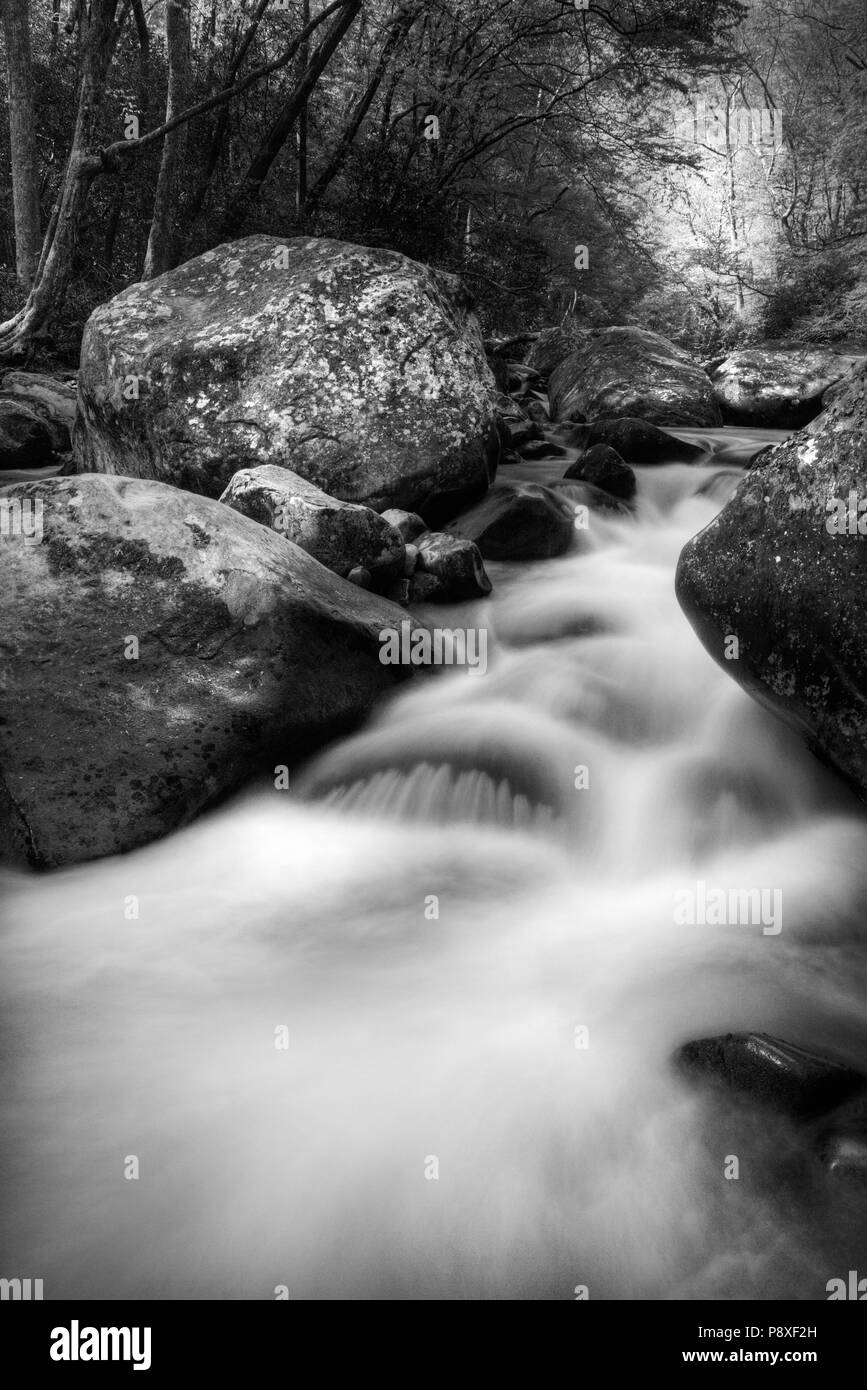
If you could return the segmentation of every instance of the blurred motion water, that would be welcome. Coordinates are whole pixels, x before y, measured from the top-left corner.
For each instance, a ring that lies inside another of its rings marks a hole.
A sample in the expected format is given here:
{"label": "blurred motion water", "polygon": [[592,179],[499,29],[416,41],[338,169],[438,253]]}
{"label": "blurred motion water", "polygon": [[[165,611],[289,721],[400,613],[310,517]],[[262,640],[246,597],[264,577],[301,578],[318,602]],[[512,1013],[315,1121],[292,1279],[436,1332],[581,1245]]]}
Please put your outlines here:
{"label": "blurred motion water", "polygon": [[[492,599],[422,614],[440,626],[488,627],[488,673],[419,676],[353,737],[324,751],[286,791],[258,787],[180,834],[134,854],[41,877],[4,873],[3,1034],[12,1069],[3,1104],[3,1272],[44,1278],[46,1298],[271,1298],[280,1284],[295,1298],[569,1298],[584,1284],[592,1298],[825,1299],[825,1283],[865,1257],[866,1194],[831,1183],[788,1122],[748,1116],[687,1089],[668,1063],[673,1048],[690,1037],[756,1028],[867,1066],[863,902],[867,873],[864,813],[786,729],[747,697],[706,655],[675,603],[672,574],[683,542],[711,520],[737,482],[732,466],[777,436],[768,431],[682,432],[716,444],[710,464],[640,469],[636,515],[595,514],[566,557],[537,564],[491,564]],[[674,925],[674,894],[694,883],[782,889],[783,928]],[[504,470],[503,476],[551,480],[565,469],[563,459]],[[728,1154],[742,1156],[740,1180],[722,1176]],[[139,898],[138,920],[124,917],[128,895]],[[140,1161],[138,1181],[123,1177],[131,1155]]]}

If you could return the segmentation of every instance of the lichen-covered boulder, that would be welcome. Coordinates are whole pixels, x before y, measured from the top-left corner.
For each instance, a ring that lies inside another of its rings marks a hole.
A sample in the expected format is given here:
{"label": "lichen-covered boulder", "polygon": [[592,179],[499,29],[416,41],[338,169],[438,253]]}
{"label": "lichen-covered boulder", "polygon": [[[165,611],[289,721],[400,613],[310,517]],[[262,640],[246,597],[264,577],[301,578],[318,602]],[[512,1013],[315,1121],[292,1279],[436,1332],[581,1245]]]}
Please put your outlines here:
{"label": "lichen-covered boulder", "polygon": [[494,384],[470,301],[457,278],[426,267],[392,251],[312,238],[281,239],[259,235],[219,246],[152,281],[133,285],[93,312],[84,330],[79,381],[79,409],[74,444],[79,469],[157,479],[217,498],[238,470],[266,464],[287,467],[335,497],[383,509],[392,505],[416,510],[439,493],[462,495],[474,487],[483,491],[495,468],[499,444],[495,425]]}
{"label": "lichen-covered boulder", "polygon": [[401,534],[378,513],[367,507],[334,499],[311,483],[288,470],[272,465],[241,471],[234,475],[219,501],[283,535],[335,573],[345,577],[356,567],[364,568],[373,579],[387,580],[399,576],[403,571],[405,548]]}
{"label": "lichen-covered boulder", "polygon": [[725,671],[758,699],[800,730],[816,750],[867,795],[867,380],[867,368],[862,368],[825,413],[761,458],[714,521],[687,544],[680,556],[676,580],[678,600],[707,649]]}
{"label": "lichen-covered boulder", "polygon": [[403,611],[336,576],[289,541],[218,502],[152,481],[86,475],[0,487],[0,501],[27,503],[31,524],[0,541],[0,601],[4,657],[0,690],[0,854],[38,866],[54,866],[131,849],[175,828],[266,765],[292,767],[328,736],[351,726],[408,668],[381,664],[379,633],[404,619]]}
{"label": "lichen-covered boulder", "polygon": [[581,339],[581,331],[571,327],[554,326],[542,330],[530,347],[525,357],[526,364],[545,378],[568,356],[579,347]]}
{"label": "lichen-covered boulder", "polygon": [[549,379],[549,400],[552,419],[600,419],[631,415],[659,425],[709,427],[721,424],[721,415],[709,376],[685,353],[659,334],[633,327],[615,327],[589,331],[582,335],[580,347],[557,366]]}
{"label": "lichen-covered boulder", "polygon": [[793,429],[801,428],[820,413],[823,407],[823,395],[836,383],[848,375],[858,363],[858,357],[838,353],[828,348],[752,348],[736,351],[714,366],[709,375],[725,420],[730,423]]}
{"label": "lichen-covered boulder", "polygon": [[51,441],[51,446],[56,451],[65,453],[70,447],[77,406],[77,392],[75,382],[71,380],[63,380],[37,373],[16,370],[6,373],[2,380],[2,396],[26,405],[45,422]]}

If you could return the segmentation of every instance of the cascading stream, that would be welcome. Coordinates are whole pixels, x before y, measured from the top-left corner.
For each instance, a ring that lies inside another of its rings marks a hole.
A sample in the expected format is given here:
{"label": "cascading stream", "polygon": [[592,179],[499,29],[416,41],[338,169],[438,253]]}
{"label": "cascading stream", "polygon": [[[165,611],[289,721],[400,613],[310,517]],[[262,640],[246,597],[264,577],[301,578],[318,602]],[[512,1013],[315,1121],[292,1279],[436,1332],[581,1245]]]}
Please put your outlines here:
{"label": "cascading stream", "polygon": [[[490,565],[491,599],[419,614],[437,626],[487,628],[488,669],[414,679],[355,736],[331,747],[305,767],[290,792],[259,788],[168,840],[127,856],[35,878],[3,876],[8,920],[3,1019],[17,1064],[4,1111],[3,1182],[17,1196],[2,1235],[7,1264],[46,1280],[46,1296],[272,1298],[278,1284],[298,1298],[571,1298],[584,1285],[592,1298],[817,1298],[864,1255],[865,1193],[835,1184],[803,1156],[801,1135],[786,1121],[746,1115],[688,1088],[670,1066],[671,1051],[686,1039],[741,1029],[769,1032],[866,1067],[863,895],[867,880],[867,831],[860,807],[787,729],[745,695],[705,653],[674,600],[673,572],[682,544],[711,520],[737,482],[736,466],[779,433],[723,430],[682,432],[715,446],[709,465],[640,468],[636,515],[597,514],[561,560]],[[781,891],[782,929],[772,936],[755,925],[677,925],[675,895],[697,883]],[[504,470],[504,477],[554,481],[569,463],[561,458]],[[725,1180],[724,1159],[740,1156],[741,1178]],[[140,1179],[123,1179],[126,1156],[139,1156]],[[139,920],[123,916],[128,894],[139,897]]]}

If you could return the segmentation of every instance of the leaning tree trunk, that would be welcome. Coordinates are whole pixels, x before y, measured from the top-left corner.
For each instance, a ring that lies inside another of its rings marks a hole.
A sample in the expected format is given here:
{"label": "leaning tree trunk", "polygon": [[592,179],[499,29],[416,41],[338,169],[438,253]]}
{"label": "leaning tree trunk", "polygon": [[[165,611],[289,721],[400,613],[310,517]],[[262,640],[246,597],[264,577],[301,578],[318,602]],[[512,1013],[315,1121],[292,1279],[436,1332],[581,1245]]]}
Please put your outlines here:
{"label": "leaning tree trunk", "polygon": [[[182,125],[167,134],[164,140],[151,224],[142,279],[148,280],[173,268],[177,261],[178,241],[175,223],[179,178],[186,145],[187,125]],[[168,64],[168,86],[165,122],[170,121],[184,109],[189,79],[190,57],[190,0],[166,0],[166,40]]]}
{"label": "leaning tree trunk", "polygon": [[22,287],[29,291],[37,268],[41,247],[39,179],[34,113],[29,21],[29,0],[3,0],[2,4],[7,66],[12,183],[17,276]]}
{"label": "leaning tree trunk", "polygon": [[118,31],[114,21],[118,0],[92,0],[80,11],[82,72],[73,141],[60,190],[43,244],[33,283],[24,306],[10,319],[0,325],[0,360],[26,356],[35,337],[45,331],[55,306],[61,301],[71,272],[72,258],[90,187],[95,175],[94,157],[98,151],[101,105]]}
{"label": "leaning tree trunk", "polygon": [[227,207],[220,233],[227,238],[235,236],[243,223],[247,211],[258,199],[263,184],[274,162],[289,136],[301,111],[306,105],[322,74],[345,34],[357,16],[361,7],[361,0],[347,0],[315,52],[303,76],[287,97],[281,110],[271,126],[249,166],[240,186]]}

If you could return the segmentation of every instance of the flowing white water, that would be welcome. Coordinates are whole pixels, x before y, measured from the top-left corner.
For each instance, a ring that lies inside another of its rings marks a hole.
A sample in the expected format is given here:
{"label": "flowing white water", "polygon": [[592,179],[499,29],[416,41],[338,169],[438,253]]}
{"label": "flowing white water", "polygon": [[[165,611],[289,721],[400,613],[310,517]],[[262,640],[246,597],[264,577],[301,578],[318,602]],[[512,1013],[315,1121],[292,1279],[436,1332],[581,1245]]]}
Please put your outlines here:
{"label": "flowing white water", "polygon": [[[864,1261],[865,1196],[827,1180],[798,1132],[763,1115],[752,1121],[687,1088],[668,1063],[673,1048],[692,1036],[761,1029],[865,1066],[865,818],[845,790],[706,656],[673,599],[673,571],[681,545],[713,517],[735,480],[713,468],[641,469],[637,517],[597,517],[565,558],[533,565],[491,565],[492,599],[425,615],[440,626],[487,626],[488,671],[417,678],[360,733],[318,757],[289,792],[262,788],[144,852],[39,878],[6,873],[2,1031],[13,1069],[3,1111],[3,1275],[44,1278],[46,1296],[271,1298],[280,1284],[295,1298],[569,1298],[583,1284],[592,1298],[826,1298],[825,1282]],[[783,928],[777,936],[753,926],[675,926],[674,895],[698,882],[782,890]],[[720,467],[774,437],[716,432]],[[562,477],[563,460],[526,467],[522,476]],[[139,898],[139,920],[124,919],[126,897]],[[740,1157],[740,1179],[723,1176],[731,1154]],[[586,767],[590,786],[576,790],[575,767]],[[138,1180],[123,1177],[131,1155],[139,1160]]]}

